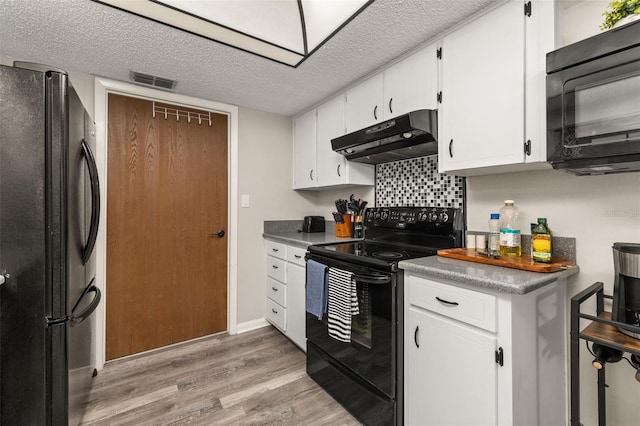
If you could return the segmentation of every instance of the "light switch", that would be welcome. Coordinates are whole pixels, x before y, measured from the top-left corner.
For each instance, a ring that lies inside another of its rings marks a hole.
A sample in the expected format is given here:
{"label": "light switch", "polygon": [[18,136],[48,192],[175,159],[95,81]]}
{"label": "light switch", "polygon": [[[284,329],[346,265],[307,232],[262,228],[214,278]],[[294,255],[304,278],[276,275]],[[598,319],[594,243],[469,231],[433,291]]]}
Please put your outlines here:
{"label": "light switch", "polygon": [[241,197],[241,207],[246,208],[247,208],[250,206],[250,202],[249,195],[247,194],[242,194]]}

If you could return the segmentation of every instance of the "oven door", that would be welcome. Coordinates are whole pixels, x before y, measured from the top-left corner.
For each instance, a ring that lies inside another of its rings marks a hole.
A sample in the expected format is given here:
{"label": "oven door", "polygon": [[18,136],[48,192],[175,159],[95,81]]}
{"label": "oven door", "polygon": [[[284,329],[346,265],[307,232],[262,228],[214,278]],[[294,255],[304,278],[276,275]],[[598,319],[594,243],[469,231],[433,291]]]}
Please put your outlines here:
{"label": "oven door", "polygon": [[397,275],[394,273],[377,270],[315,255],[308,257],[328,266],[352,272],[356,284],[359,309],[360,314],[352,316],[351,333],[351,342],[346,343],[329,336],[327,314],[320,320],[315,316],[307,313],[306,325],[307,341],[341,367],[361,378],[391,399],[396,398],[396,379],[398,356],[397,334],[398,314]]}

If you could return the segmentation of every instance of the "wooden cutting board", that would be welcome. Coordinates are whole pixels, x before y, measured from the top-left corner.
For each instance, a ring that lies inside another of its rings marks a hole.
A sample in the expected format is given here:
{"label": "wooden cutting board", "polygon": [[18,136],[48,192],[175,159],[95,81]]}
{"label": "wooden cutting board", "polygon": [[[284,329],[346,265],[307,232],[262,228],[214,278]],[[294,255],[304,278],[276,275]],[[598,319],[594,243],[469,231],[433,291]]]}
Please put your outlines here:
{"label": "wooden cutting board", "polygon": [[485,253],[470,249],[462,248],[439,250],[437,254],[443,257],[451,258],[485,264],[529,271],[534,272],[548,273],[555,272],[572,268],[577,266],[574,261],[560,258],[552,258],[552,263],[546,263],[534,262],[530,254],[524,254],[520,257],[505,257],[493,258],[486,255]]}

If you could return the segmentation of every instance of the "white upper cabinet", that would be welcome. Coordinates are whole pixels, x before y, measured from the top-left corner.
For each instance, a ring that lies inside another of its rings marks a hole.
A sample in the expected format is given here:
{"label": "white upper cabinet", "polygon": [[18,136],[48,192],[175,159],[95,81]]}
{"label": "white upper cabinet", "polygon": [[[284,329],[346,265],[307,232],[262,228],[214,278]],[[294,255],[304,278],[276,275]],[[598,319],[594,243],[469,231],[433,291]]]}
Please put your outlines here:
{"label": "white upper cabinet", "polygon": [[345,95],[340,95],[322,104],[316,109],[295,119],[294,144],[295,159],[294,168],[294,189],[321,189],[334,187],[342,185],[356,186],[360,185],[367,186],[374,185],[374,166],[360,163],[349,162],[341,155],[333,151],[330,140],[345,134]]}
{"label": "white upper cabinet", "polygon": [[[541,168],[546,166],[546,141],[544,136],[545,80],[545,52],[553,49],[553,7],[552,2],[532,1],[532,16],[526,16],[523,1],[515,0],[504,4],[462,27],[444,38],[442,42],[441,77],[442,100],[439,110],[439,171],[463,175],[484,174],[516,170],[525,163],[534,163]],[[542,36],[543,31],[552,35]]]}
{"label": "white upper cabinet", "polygon": [[439,111],[439,164],[441,172],[522,162],[524,158],[524,17],[522,2],[511,1],[477,19],[444,38],[442,45],[442,101]]}
{"label": "white upper cabinet", "polygon": [[301,189],[312,188],[317,186],[316,154],[316,111],[315,109],[298,117],[294,121],[294,178],[293,189]]}
{"label": "white upper cabinet", "polygon": [[344,95],[340,95],[321,105],[317,109],[317,135],[316,146],[318,173],[318,186],[325,186],[336,185],[346,183],[346,172],[345,168],[346,160],[344,156],[333,151],[331,144],[331,139],[341,136],[345,134],[345,100]]}
{"label": "white upper cabinet", "polygon": [[391,118],[419,109],[437,109],[436,97],[437,93],[438,69],[435,44],[424,48],[347,91],[347,133],[353,132]]}
{"label": "white upper cabinet", "polygon": [[438,72],[437,49],[436,44],[432,44],[401,61],[384,71],[384,88],[383,119],[389,119],[419,109],[437,109]]}
{"label": "white upper cabinet", "polygon": [[347,113],[346,115],[347,133],[353,132],[382,121],[383,113],[383,76],[381,72],[347,91]]}

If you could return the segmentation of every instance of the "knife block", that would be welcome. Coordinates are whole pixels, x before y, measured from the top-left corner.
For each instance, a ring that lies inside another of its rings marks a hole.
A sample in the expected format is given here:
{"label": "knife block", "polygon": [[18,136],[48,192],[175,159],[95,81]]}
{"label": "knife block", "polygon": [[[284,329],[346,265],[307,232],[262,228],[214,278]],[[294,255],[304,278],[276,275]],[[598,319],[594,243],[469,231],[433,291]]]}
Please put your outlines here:
{"label": "knife block", "polygon": [[348,214],[342,215],[344,223],[335,223],[335,233],[336,237],[351,237],[353,233],[353,225],[351,221],[352,216]]}

